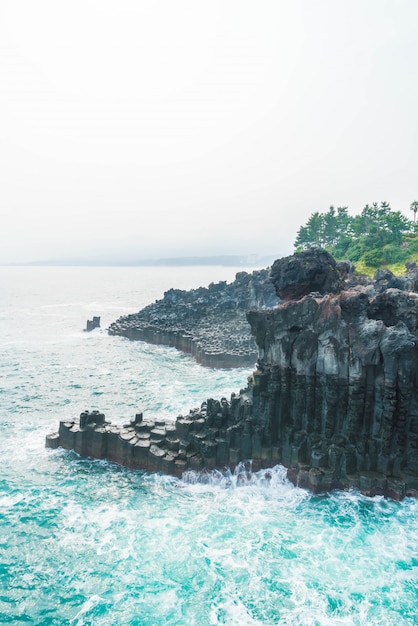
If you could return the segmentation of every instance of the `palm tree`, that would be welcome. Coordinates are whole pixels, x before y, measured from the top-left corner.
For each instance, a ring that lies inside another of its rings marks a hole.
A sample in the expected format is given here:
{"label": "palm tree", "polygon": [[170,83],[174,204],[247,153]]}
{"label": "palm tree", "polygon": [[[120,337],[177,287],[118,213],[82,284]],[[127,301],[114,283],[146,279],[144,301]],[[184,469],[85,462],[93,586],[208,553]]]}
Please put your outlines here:
{"label": "palm tree", "polygon": [[418,210],[418,201],[413,201],[410,206],[410,210],[414,212],[414,224],[416,220],[416,214]]}

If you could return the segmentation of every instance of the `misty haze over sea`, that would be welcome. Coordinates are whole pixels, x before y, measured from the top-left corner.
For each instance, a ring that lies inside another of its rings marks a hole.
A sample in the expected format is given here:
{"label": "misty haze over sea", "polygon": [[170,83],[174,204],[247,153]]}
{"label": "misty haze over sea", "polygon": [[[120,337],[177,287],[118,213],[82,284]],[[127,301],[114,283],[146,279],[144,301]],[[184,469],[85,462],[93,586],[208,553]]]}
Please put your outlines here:
{"label": "misty haze over sea", "polygon": [[55,267],[66,266],[116,266],[132,267],[136,266],[145,267],[172,266],[215,266],[257,268],[267,267],[273,263],[281,255],[266,255],[250,254],[248,255],[227,255],[172,257],[168,258],[154,258],[146,259],[129,257],[125,258],[121,255],[114,257],[90,257],[82,258],[78,257],[61,259],[54,259],[39,261],[19,262],[4,264],[15,266],[51,266]]}

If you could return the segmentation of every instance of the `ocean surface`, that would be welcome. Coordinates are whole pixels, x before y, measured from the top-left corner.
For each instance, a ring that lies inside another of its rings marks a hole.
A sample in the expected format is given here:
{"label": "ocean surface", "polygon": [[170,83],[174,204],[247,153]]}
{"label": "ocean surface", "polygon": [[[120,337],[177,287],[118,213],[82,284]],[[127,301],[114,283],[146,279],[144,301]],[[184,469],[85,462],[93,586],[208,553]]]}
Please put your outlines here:
{"label": "ocean surface", "polygon": [[[160,268],[0,267],[0,623],[47,625],[231,625],[418,625],[417,571],[418,553],[418,500],[406,499],[400,503],[377,497],[368,499],[355,492],[336,492],[318,497],[288,484],[282,467],[254,475],[245,485],[237,485],[236,476],[216,474],[204,482],[194,474],[183,480],[126,469],[107,462],[81,458],[70,451],[44,449],[45,435],[56,430],[60,419],[76,416],[85,409],[99,409],[114,423],[128,422],[140,409],[148,416],[172,419],[210,397],[220,398],[244,387],[251,370],[208,370],[176,350],[108,336],[104,329],[120,315],[134,312],[158,298],[169,288],[191,288],[225,279],[231,281],[239,269],[218,267]],[[86,334],[82,329],[93,314],[102,316],[102,328]]]}

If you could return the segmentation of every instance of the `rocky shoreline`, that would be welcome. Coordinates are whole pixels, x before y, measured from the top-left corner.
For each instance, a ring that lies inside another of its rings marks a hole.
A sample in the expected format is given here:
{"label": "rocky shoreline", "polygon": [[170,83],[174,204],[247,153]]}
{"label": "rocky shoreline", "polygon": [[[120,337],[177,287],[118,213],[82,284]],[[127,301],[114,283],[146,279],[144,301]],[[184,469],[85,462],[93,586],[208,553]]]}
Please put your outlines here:
{"label": "rocky shoreline", "polygon": [[123,427],[112,426],[101,413],[84,411],[79,418],[61,422],[58,432],[47,436],[46,447],[71,449],[84,456],[108,459],[129,467],[181,476],[186,470],[207,471],[228,467],[233,470],[243,461],[251,460],[253,471],[280,463],[287,468],[287,476],[293,483],[316,492],[355,488],[367,495],[382,495],[400,500],[406,496],[418,496],[418,295],[410,289],[416,287],[416,268],[409,268],[409,276],[399,280],[387,273],[379,271],[373,284],[352,277],[349,265],[338,264],[323,250],[311,250],[275,262],[270,273],[279,302],[276,307],[252,309],[246,315],[258,348],[258,364],[246,387],[229,399],[209,400],[172,422],[154,421],[139,414]]}
{"label": "rocky shoreline", "polygon": [[110,335],[120,336],[153,344],[174,347],[193,356],[198,363],[204,366],[215,368],[254,367],[257,357],[257,348],[246,319],[246,312],[253,308],[271,307],[277,305],[277,298],[267,269],[251,272],[239,272],[233,282],[229,284],[224,281],[188,291],[176,289],[171,289],[164,293],[164,297],[136,313],[121,317],[109,326],[108,331]]}

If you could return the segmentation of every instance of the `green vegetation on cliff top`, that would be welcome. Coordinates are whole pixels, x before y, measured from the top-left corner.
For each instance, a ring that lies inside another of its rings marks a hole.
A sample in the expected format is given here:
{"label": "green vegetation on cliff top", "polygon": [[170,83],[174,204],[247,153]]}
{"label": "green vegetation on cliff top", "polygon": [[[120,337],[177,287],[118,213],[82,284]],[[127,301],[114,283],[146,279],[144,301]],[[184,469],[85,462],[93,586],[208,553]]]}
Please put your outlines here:
{"label": "green vegetation on cliff top", "polygon": [[386,267],[396,274],[405,274],[405,264],[413,261],[418,262],[418,224],[415,219],[418,209],[418,202],[414,200],[409,207],[415,217],[412,221],[399,211],[393,211],[388,202],[375,203],[365,206],[359,215],[349,215],[347,207],[330,208],[327,213],[313,213],[306,224],[299,229],[295,243],[296,252],[315,246],[324,248],[339,260],[346,259],[355,263],[357,272],[372,277],[378,267]]}

